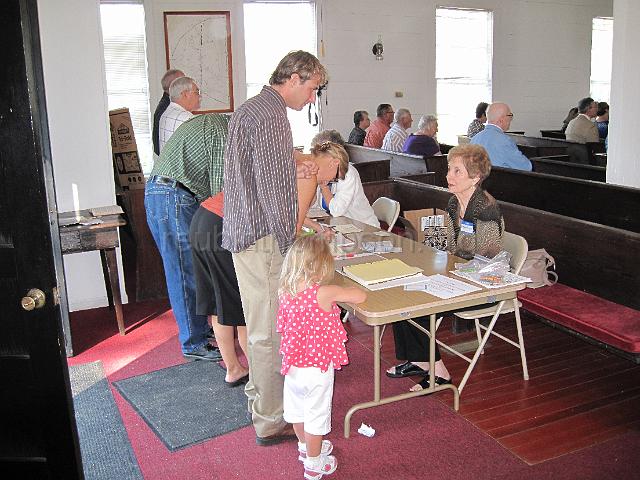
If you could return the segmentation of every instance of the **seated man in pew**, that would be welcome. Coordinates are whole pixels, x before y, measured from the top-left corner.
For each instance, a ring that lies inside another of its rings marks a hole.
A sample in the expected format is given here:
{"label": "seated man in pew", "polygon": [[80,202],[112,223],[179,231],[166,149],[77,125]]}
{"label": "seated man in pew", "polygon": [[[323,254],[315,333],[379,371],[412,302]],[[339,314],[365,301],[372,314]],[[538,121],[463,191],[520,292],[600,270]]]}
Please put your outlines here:
{"label": "seated man in pew", "polygon": [[584,144],[591,142],[599,142],[600,139],[598,129],[593,121],[596,116],[598,109],[598,105],[591,97],[587,97],[580,100],[578,104],[578,114],[574,119],[570,121],[565,132],[568,141]]}
{"label": "seated man in pew", "polygon": [[376,148],[380,149],[382,146],[384,137],[389,130],[394,117],[394,112],[393,107],[389,104],[379,104],[376,110],[377,118],[372,122],[367,130],[363,145],[364,147]]}
{"label": "seated man in pew", "polygon": [[513,140],[504,133],[509,129],[514,114],[506,103],[496,102],[490,105],[487,110],[487,124],[484,130],[478,133],[472,138],[470,143],[483,146],[487,150],[492,165],[500,167],[531,171],[532,167],[531,163],[527,157],[520,151]]}
{"label": "seated man in pew", "polygon": [[359,110],[354,113],[354,127],[350,133],[348,139],[348,143],[361,146],[364,144],[364,140],[366,136],[366,129],[371,125],[368,112],[363,110]]}
{"label": "seated man in pew", "polygon": [[405,108],[400,108],[395,112],[394,119],[394,123],[384,137],[382,147],[380,147],[384,150],[396,152],[401,152],[404,144],[409,134],[408,129],[412,126],[413,120],[410,111]]}

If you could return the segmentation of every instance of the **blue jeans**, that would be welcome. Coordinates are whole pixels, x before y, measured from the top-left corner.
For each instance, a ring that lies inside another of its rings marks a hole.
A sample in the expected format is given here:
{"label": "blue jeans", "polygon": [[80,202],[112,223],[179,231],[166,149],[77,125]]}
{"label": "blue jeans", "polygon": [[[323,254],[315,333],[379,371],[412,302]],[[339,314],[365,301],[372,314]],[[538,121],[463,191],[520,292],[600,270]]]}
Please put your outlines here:
{"label": "blue jeans", "polygon": [[192,218],[198,208],[199,204],[195,197],[176,182],[170,183],[158,183],[153,176],[147,183],[145,189],[145,206],[148,225],[162,258],[170,302],[179,332],[179,339],[183,353],[190,353],[208,343],[206,336],[208,329],[206,316],[196,314],[196,296],[191,249],[189,241],[189,229]]}

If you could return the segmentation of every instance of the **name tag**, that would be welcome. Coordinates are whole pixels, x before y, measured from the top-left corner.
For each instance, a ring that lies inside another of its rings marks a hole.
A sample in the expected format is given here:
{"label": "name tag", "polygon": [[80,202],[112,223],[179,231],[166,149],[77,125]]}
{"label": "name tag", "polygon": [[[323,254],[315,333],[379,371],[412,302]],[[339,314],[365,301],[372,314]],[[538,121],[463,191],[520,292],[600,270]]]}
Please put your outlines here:
{"label": "name tag", "polygon": [[474,226],[473,222],[468,221],[464,220],[461,220],[461,232],[467,234],[473,234],[474,232]]}

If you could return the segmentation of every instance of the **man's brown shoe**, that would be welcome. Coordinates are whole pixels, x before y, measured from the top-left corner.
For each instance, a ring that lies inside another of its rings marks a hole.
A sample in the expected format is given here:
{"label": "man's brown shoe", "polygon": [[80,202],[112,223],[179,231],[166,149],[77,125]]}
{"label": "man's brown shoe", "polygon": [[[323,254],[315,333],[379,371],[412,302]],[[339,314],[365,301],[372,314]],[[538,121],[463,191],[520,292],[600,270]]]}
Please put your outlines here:
{"label": "man's brown shoe", "polygon": [[291,424],[287,423],[283,429],[279,432],[273,435],[264,437],[256,436],[256,444],[260,446],[269,446],[281,443],[290,440],[297,439],[295,432]]}

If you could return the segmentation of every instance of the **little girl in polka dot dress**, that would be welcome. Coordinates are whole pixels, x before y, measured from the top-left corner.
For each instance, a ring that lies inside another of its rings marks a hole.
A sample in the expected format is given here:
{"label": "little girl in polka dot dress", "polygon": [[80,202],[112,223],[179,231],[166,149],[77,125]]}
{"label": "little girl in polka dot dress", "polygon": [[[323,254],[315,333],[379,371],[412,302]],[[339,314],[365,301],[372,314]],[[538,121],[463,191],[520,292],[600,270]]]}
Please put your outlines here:
{"label": "little girl in polka dot dress", "polygon": [[346,288],[328,284],[333,276],[334,264],[328,243],[321,235],[300,236],[286,254],[281,273],[279,293],[280,304],[277,319],[277,329],[282,335],[280,352],[283,356],[281,373],[285,376],[283,400],[285,420],[292,424],[298,438],[299,459],[305,466],[304,479],[316,480],[335,471],[337,467],[336,458],[331,454],[333,447],[331,442],[322,438],[331,431],[331,412],[334,377],[334,371],[349,363],[345,346],[347,335],[340,320],[340,310],[335,302],[360,303],[366,299],[366,293],[358,288]]}

